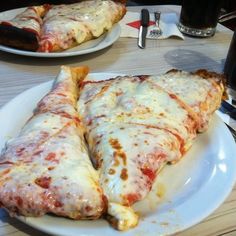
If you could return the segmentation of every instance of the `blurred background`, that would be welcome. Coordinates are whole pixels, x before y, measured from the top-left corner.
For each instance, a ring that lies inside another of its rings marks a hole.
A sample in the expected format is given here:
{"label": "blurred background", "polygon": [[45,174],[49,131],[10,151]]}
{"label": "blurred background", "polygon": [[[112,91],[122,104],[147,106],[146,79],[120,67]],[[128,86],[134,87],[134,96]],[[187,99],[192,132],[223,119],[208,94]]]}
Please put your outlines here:
{"label": "blurred background", "polygon": [[[11,9],[27,6],[32,5],[37,5],[47,3],[52,4],[71,3],[79,1],[77,0],[27,0],[9,0],[5,1],[0,1],[0,11],[5,11]],[[228,13],[232,13],[231,18],[221,23],[230,29],[235,30],[236,28],[236,0],[223,0],[222,2],[221,15],[227,14]],[[180,5],[182,4],[182,0],[145,0],[147,1],[141,0],[128,0],[127,2],[127,6],[147,5],[151,5],[168,4]]]}

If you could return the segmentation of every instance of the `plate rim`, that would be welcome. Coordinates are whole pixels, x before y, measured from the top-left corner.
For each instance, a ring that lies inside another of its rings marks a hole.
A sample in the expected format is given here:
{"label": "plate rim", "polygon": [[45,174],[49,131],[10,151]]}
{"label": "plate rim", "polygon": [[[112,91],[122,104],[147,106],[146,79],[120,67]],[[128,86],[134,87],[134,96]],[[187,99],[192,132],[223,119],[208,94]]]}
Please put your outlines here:
{"label": "plate rim", "polygon": [[[170,233],[176,233],[185,230],[198,223],[214,212],[225,200],[226,198],[230,193],[231,192],[236,180],[236,171],[232,172],[232,169],[231,171],[231,177],[228,181],[227,184],[229,187],[223,191],[223,195],[220,196],[217,202],[215,202],[211,208],[208,208],[199,218],[199,216],[194,218],[189,221],[188,219],[188,223],[183,224],[180,228],[175,231]],[[43,87],[44,86],[48,86],[47,92],[50,88],[54,80],[49,80],[51,81],[44,82],[32,87],[28,89],[16,96],[3,106],[0,110],[0,114],[4,114],[4,110],[9,108],[7,107],[12,106],[16,103],[14,102],[18,100],[20,96],[27,96],[24,94],[27,94],[39,89]],[[23,217],[18,217],[19,220],[43,232],[50,233],[50,234],[54,233],[58,234],[58,232],[53,232],[44,228],[40,225],[35,224],[29,221],[30,217],[26,217],[22,216]],[[222,129],[223,127],[223,132],[230,138],[232,142],[231,145],[234,145],[234,150],[236,154],[236,146],[233,138],[230,132],[224,124],[222,120],[216,115],[213,115],[216,117],[217,123],[218,125],[219,123]],[[95,76],[97,75],[110,76],[108,77],[120,75],[119,73],[109,73],[104,72],[106,73],[90,73],[89,75]],[[129,233],[132,233],[132,229],[131,229],[128,234],[126,235],[130,235]],[[113,233],[116,235],[120,234],[116,232]],[[45,94],[40,94],[41,98]],[[236,167],[230,167],[233,168],[236,170]],[[86,232],[82,235],[87,235]],[[81,234],[79,231],[77,235]],[[236,164],[236,160],[232,160],[235,162]],[[121,233],[125,235],[127,234],[125,233]],[[93,234],[95,235],[101,235],[99,234]],[[191,199],[187,200],[190,201]]]}
{"label": "plate rim", "polygon": [[[119,23],[115,23],[110,30],[109,30],[100,36],[100,37],[104,37],[103,39],[94,46],[93,46],[83,49],[75,51],[68,51],[66,50],[61,52],[53,52],[49,53],[41,52],[37,52],[22,50],[6,46],[0,44],[0,50],[4,52],[10,53],[18,55],[34,57],[45,58],[54,58],[67,57],[83,55],[88,54],[99,51],[110,46],[119,39],[121,32],[121,27]],[[10,14],[15,15],[21,11],[25,10],[27,8],[25,7],[21,8],[18,8],[1,12],[0,13],[0,22],[1,20],[2,15],[6,14]],[[99,38],[99,37],[92,40],[90,41],[100,39]],[[68,50],[73,50],[73,48],[69,49]],[[89,41],[88,41],[84,43],[88,43]],[[77,47],[80,46],[79,44]]]}

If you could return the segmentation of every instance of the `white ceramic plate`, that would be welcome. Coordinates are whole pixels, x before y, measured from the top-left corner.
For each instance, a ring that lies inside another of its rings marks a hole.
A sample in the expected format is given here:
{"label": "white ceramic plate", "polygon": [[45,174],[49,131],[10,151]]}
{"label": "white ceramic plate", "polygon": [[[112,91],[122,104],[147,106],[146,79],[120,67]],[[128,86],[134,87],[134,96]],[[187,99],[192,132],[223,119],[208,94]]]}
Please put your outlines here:
{"label": "white ceramic plate", "polygon": [[[172,234],[192,226],[202,220],[214,211],[225,199],[229,194],[236,180],[236,146],[232,136],[222,121],[215,115],[207,132],[200,134],[189,151],[179,163],[165,167],[158,177],[152,191],[145,200],[135,205],[135,209],[142,214],[139,225],[135,228],[125,232],[119,232],[110,227],[108,223],[104,220],[86,221],[76,221],[50,215],[47,215],[39,218],[27,217],[19,217],[20,220],[42,231],[56,235],[77,236],[120,235],[124,236],[137,235],[163,235]],[[2,148],[7,139],[16,135],[26,121],[32,114],[37,102],[48,92],[53,82],[47,82],[26,91],[18,96],[3,107],[0,111],[0,148]],[[104,79],[114,77],[115,74],[98,73],[89,75],[93,78]]]}
{"label": "white ceramic plate", "polygon": [[[60,52],[47,53],[41,52],[34,52],[22,50],[17,49],[1,45],[0,46],[0,50],[11,53],[20,55],[38,57],[54,57],[52,58],[59,57],[64,57],[80,55],[86,54],[98,51],[107,47],[113,44],[119,38],[121,31],[120,25],[119,24],[115,24],[110,31],[109,31],[98,38],[84,43],[76,47]],[[3,20],[9,20],[13,18],[13,17],[23,11],[26,8],[19,8],[21,9],[16,9],[3,12],[0,13],[0,21]]]}

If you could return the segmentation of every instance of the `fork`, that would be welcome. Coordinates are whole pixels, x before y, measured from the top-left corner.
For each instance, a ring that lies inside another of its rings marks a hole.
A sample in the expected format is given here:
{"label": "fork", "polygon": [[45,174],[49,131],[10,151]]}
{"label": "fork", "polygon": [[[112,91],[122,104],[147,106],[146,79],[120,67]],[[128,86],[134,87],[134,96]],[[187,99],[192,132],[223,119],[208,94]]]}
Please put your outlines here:
{"label": "fork", "polygon": [[160,27],[160,20],[161,12],[154,12],[155,24],[154,28],[150,31],[150,37],[155,38],[157,38],[162,35],[162,31]]}

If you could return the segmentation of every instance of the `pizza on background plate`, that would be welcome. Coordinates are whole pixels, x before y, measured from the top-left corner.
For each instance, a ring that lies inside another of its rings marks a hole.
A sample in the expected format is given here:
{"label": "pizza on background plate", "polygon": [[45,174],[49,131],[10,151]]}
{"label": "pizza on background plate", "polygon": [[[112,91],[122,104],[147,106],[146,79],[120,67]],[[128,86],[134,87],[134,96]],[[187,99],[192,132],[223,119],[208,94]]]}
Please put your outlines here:
{"label": "pizza on background plate", "polygon": [[126,12],[125,4],[123,1],[103,0],[87,0],[76,3],[70,4],[52,5],[46,4],[39,6],[31,6],[27,8],[21,13],[15,16],[12,20],[0,21],[0,44],[24,50],[43,52],[59,52],[76,46],[88,41],[99,37],[106,32],[111,29],[113,25],[122,19]]}

